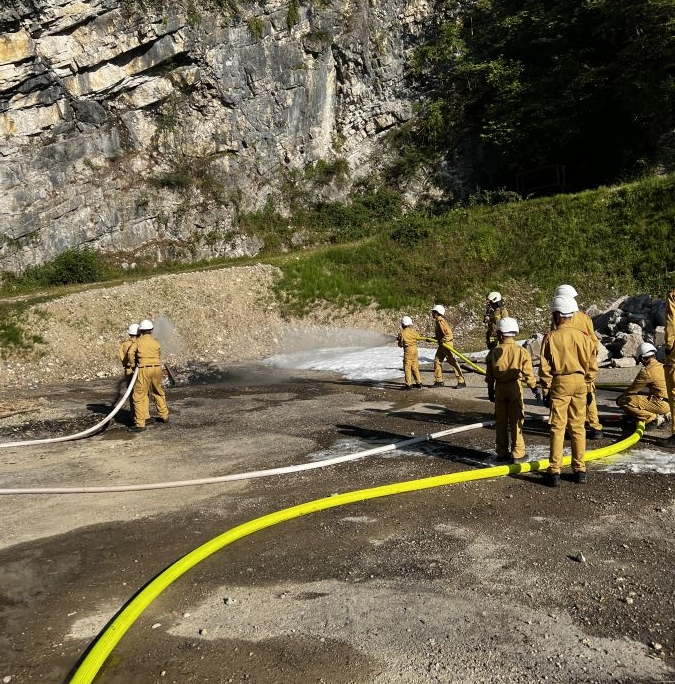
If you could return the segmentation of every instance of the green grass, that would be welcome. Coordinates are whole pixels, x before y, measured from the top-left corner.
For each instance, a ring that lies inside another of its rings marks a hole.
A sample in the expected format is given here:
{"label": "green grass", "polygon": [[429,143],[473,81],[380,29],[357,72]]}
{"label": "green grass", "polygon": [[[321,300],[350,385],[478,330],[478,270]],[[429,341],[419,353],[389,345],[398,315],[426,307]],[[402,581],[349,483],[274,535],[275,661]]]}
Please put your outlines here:
{"label": "green grass", "polygon": [[537,303],[545,306],[554,287],[562,282],[573,282],[586,303],[621,293],[648,292],[662,297],[675,270],[675,177],[655,178],[624,186],[501,205],[455,209],[439,217],[406,217],[384,225],[376,235],[360,242],[321,249],[286,264],[277,291],[290,311],[300,314],[322,299],[340,304],[372,302],[384,309],[420,308],[439,301],[450,305],[473,299],[480,305],[487,290],[512,286],[521,291],[531,290]]}
{"label": "green grass", "polygon": [[32,334],[26,331],[23,322],[27,312],[32,306],[48,300],[50,297],[35,297],[26,300],[11,302],[0,302],[0,357],[5,359],[15,355],[21,356],[28,352],[33,352],[38,344],[45,343],[40,336]]}
{"label": "green grass", "polygon": [[[667,288],[675,284],[675,175],[577,194],[501,204],[457,208],[438,216],[402,215],[400,199],[388,191],[362,193],[349,205],[327,203],[296,210],[290,218],[280,216],[271,202],[260,213],[241,215],[240,230],[261,237],[267,244],[261,257],[193,262],[142,263],[132,272],[110,267],[102,255],[87,250],[66,252],[47,264],[29,269],[22,277],[5,274],[0,295],[6,297],[39,292],[53,297],[101,281],[113,285],[159,274],[247,264],[263,261],[278,265],[284,274],[274,287],[286,314],[302,314],[325,302],[344,307],[373,306],[392,311],[426,312],[432,303],[455,304],[462,302],[475,314],[478,329],[486,292],[497,289],[505,295],[508,308],[524,319],[537,306],[546,308],[554,287],[566,281],[578,288],[580,304],[600,303],[619,294],[649,293],[662,298]],[[26,302],[3,302],[0,347],[31,348],[40,341],[32,339],[21,329],[21,313],[26,310]],[[306,235],[302,248],[292,248],[291,237],[299,231]]]}

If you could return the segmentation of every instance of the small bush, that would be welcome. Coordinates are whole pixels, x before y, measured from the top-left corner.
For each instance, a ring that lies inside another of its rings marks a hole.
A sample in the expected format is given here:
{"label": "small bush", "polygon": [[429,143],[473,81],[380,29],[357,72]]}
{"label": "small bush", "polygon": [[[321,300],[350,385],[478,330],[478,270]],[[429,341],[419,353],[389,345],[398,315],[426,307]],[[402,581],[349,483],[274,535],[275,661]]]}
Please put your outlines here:
{"label": "small bush", "polygon": [[67,250],[59,255],[53,260],[42,265],[27,268],[22,275],[9,278],[5,276],[3,289],[34,284],[41,286],[52,286],[98,282],[107,279],[110,274],[110,270],[103,260],[99,252],[89,248]]}
{"label": "small bush", "polygon": [[335,180],[338,184],[347,180],[349,176],[350,170],[349,164],[345,158],[338,158],[333,161],[329,161],[322,159],[317,160],[314,164],[306,167],[305,172],[305,177],[316,185],[327,185]]}
{"label": "small bush", "polygon": [[296,25],[300,22],[299,7],[299,0],[291,0],[288,7],[286,16],[286,20],[289,31]]}

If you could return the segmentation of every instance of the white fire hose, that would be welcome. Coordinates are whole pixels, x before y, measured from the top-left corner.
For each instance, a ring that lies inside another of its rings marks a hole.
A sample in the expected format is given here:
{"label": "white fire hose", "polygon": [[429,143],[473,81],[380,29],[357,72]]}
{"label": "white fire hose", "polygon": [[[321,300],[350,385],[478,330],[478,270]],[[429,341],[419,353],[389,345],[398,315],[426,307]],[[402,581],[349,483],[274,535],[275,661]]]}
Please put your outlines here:
{"label": "white fire hose", "polygon": [[0,489],[0,495],[39,494],[77,494],[137,491],[173,488],[245,480],[304,471],[356,460],[369,456],[399,449],[422,442],[436,439],[443,436],[455,434],[483,427],[491,427],[495,422],[491,420],[448,429],[427,435],[417,437],[355,453],[315,462],[283,467],[199,479],[142,484],[81,487],[21,488],[13,489]]}
{"label": "white fire hose", "polygon": [[130,395],[132,391],[138,375],[138,368],[136,368],[126,391],[121,399],[111,412],[101,421],[95,425],[79,433],[53,438],[49,438],[16,442],[0,443],[0,448],[6,448],[63,442],[80,439],[91,435],[97,432],[110,421],[120,410]]}

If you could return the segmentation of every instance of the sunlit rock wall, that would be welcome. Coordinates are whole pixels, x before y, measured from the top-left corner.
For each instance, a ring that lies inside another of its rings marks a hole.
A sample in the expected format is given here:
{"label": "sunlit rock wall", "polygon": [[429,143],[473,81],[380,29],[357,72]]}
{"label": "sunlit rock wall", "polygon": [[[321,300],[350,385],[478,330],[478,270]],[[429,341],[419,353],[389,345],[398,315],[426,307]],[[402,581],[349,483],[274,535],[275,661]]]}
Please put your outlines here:
{"label": "sunlit rock wall", "polygon": [[237,212],[260,208],[288,171],[301,171],[318,160],[347,159],[354,173],[367,173],[373,152],[385,132],[409,119],[414,95],[405,79],[407,56],[422,34],[430,11],[423,0],[349,0],[322,5],[274,2],[225,9],[192,0],[177,4],[142,3],[138,0],[4,0],[0,13],[0,270],[13,271],[48,260],[67,248],[88,245],[131,263],[135,257],[188,259],[256,253],[261,241],[237,231]]}

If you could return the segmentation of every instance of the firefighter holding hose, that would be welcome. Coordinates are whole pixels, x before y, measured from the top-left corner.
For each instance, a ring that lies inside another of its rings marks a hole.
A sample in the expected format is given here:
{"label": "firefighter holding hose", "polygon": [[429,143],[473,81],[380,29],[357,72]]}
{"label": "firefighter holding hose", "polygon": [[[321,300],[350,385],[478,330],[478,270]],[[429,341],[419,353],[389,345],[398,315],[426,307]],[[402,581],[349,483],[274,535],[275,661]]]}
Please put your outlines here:
{"label": "firefighter holding hose", "polygon": [[434,382],[433,387],[438,388],[444,386],[442,363],[443,360],[447,360],[453,370],[457,380],[457,389],[466,388],[466,383],[464,377],[458,363],[453,354],[445,345],[451,346],[454,338],[451,327],[445,317],[445,309],[442,305],[438,304],[431,309],[431,315],[434,321],[435,327],[434,336],[438,344],[438,348],[434,358]]}
{"label": "firefighter holding hose", "polygon": [[[656,360],[657,349],[652,343],[644,342],[639,347],[637,353],[638,360],[643,367],[630,385],[621,396],[616,399],[617,406],[622,407],[627,417],[635,421],[642,421],[647,425],[654,424],[659,427],[670,418],[669,407],[666,397],[667,393],[664,366]],[[648,396],[639,394],[645,388],[648,392]]]}
{"label": "firefighter holding hose", "polygon": [[504,305],[502,294],[496,291],[492,291],[487,295],[485,312],[483,321],[487,325],[486,336],[486,342],[488,350],[495,348],[499,342],[497,335],[497,326],[500,320],[504,318],[509,317],[509,313]]}
{"label": "firefighter holding hose", "polygon": [[145,319],[139,325],[140,336],[135,346],[135,366],[139,371],[133,393],[134,409],[134,426],[130,431],[139,432],[146,430],[145,423],[149,416],[149,394],[152,395],[158,415],[158,420],[164,423],[168,421],[169,413],[166,402],[164,389],[162,384],[163,378],[162,367],[160,358],[161,350],[159,342],[153,337],[152,332],[154,328],[152,321]]}
{"label": "firefighter holding hose", "polygon": [[[486,361],[486,378],[489,400],[495,403],[496,443],[497,460],[505,462],[521,463],[526,460],[525,442],[523,438],[524,410],[521,381],[525,382],[532,391],[537,401],[541,401],[541,392],[537,385],[529,352],[522,347],[515,344],[515,337],[519,330],[517,319],[506,317],[500,320],[495,328],[499,344],[489,352]],[[511,451],[509,451],[509,436],[511,441]]]}
{"label": "firefighter holding hose", "polygon": [[[553,296],[569,296],[574,300],[577,308],[572,317],[571,325],[587,335],[595,345],[596,357],[600,347],[600,341],[595,332],[592,320],[585,312],[579,310],[576,301],[578,294],[576,290],[573,286],[566,284],[562,284],[556,290]],[[586,422],[588,426],[587,439],[594,440],[598,440],[604,438],[603,427],[600,423],[596,399],[595,386],[593,386],[591,392],[592,398],[586,409]]]}
{"label": "firefighter holding hose", "polygon": [[[124,369],[126,385],[128,387],[133,376],[135,365],[135,347],[139,334],[139,325],[136,323],[131,323],[128,327],[127,332],[129,337],[120,344],[118,355]],[[130,411],[133,419],[134,414],[134,410],[133,391],[129,397]]]}

